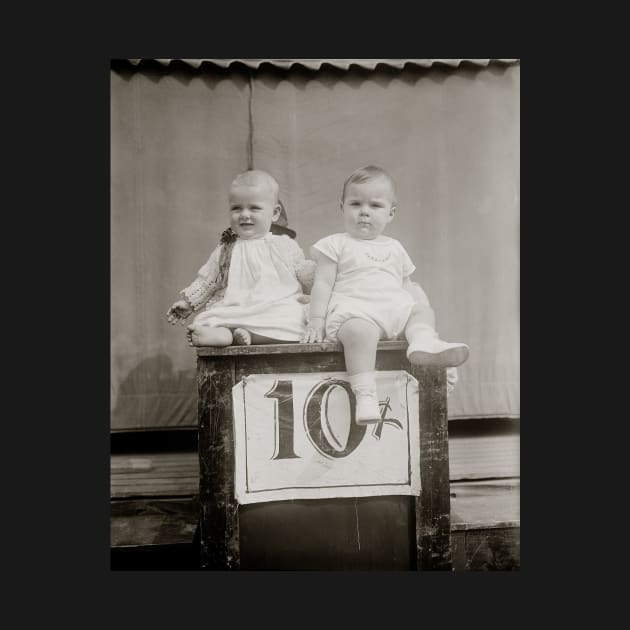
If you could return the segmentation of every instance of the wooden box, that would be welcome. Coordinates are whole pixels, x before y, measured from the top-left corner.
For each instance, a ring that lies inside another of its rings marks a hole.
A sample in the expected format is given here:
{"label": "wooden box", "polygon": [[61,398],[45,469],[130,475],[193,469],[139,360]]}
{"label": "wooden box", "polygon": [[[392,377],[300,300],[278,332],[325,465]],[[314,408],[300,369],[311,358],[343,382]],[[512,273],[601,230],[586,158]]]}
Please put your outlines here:
{"label": "wooden box", "polygon": [[405,359],[406,342],[392,341],[379,343],[376,370],[406,370],[419,381],[420,463],[421,493],[419,497],[397,496],[279,501],[238,506],[234,494],[234,442],[231,388],[244,377],[254,374],[346,371],[342,347],[336,343],[233,346],[225,348],[198,348],[198,415],[199,427],[201,567],[207,569],[278,570],[451,570],[449,475],[445,369],[413,366]]}

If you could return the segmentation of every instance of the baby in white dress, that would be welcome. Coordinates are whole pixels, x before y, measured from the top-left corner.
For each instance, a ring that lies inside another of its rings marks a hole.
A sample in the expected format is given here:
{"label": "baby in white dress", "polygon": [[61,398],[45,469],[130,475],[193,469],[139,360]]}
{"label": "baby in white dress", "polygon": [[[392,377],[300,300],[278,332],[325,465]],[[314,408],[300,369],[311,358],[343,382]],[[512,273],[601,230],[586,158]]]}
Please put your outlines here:
{"label": "baby in white dress", "polygon": [[[382,234],[386,226],[394,217],[397,204],[393,179],[379,167],[369,166],[354,172],[344,183],[341,205],[346,232],[325,237],[313,245],[311,252],[317,263],[315,279],[311,293],[310,315],[303,342],[338,341],[343,345],[347,371],[356,400],[356,423],[363,424],[381,421],[374,372],[378,339],[396,339],[403,332],[409,344],[406,355],[411,363],[453,368],[467,360],[469,351],[467,344],[442,342],[435,331],[435,316],[427,298],[421,288],[409,278],[416,268],[404,248],[398,241]],[[456,371],[450,369],[449,380],[454,385]]]}
{"label": "baby in white dress", "polygon": [[251,170],[236,176],[229,189],[230,226],[208,260],[201,268],[192,284],[182,291],[182,299],[175,302],[166,314],[170,323],[184,322],[189,315],[205,307],[188,327],[188,339],[191,346],[222,346],[301,341],[305,330],[305,297],[302,289],[310,289],[315,263],[307,260],[298,244],[287,235],[275,235],[270,232],[271,225],[280,215],[281,208],[278,198],[279,186],[275,179],[265,171]]}

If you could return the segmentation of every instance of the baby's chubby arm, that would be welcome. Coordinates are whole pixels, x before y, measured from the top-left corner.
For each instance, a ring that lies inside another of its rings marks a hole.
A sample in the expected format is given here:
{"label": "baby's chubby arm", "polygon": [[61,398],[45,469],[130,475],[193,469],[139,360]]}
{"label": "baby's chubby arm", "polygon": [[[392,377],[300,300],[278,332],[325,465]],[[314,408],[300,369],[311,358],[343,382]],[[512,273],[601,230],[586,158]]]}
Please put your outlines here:
{"label": "baby's chubby arm", "polygon": [[181,291],[182,298],[174,303],[167,311],[167,320],[172,324],[179,323],[183,325],[188,317],[194,312],[200,309],[210,298],[216,290],[216,285],[215,281],[218,273],[218,262],[220,254],[220,245],[212,253],[207,262],[200,268],[194,281],[187,287]]}
{"label": "baby's chubby arm", "polygon": [[305,334],[302,340],[303,343],[313,343],[322,342],[324,335],[324,324],[328,305],[337,274],[337,263],[322,253],[315,249],[311,249],[311,255],[316,261],[315,279],[311,291],[311,298],[308,321]]}

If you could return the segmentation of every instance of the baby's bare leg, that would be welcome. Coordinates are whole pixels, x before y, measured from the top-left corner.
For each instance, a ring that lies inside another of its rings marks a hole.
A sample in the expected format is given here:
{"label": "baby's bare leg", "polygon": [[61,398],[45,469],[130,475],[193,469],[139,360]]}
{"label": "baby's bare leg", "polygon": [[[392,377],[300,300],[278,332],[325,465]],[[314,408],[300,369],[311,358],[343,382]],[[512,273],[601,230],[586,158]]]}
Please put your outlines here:
{"label": "baby's bare leg", "polygon": [[286,341],[278,340],[255,333],[251,332],[244,328],[237,328],[233,330],[233,343],[236,345],[266,344],[291,343]]}
{"label": "baby's bare leg", "polygon": [[380,332],[377,326],[363,319],[354,318],[348,320],[342,324],[337,333],[337,337],[343,346],[346,365],[346,369],[349,375],[353,375],[374,370],[375,366],[377,344],[380,336]]}
{"label": "baby's bare leg", "polygon": [[205,326],[194,323],[188,326],[188,338],[190,346],[200,346],[223,347],[231,345],[233,340],[232,332],[228,328],[222,327],[215,327]]}
{"label": "baby's bare leg", "polygon": [[346,365],[346,369],[349,375],[350,386],[355,396],[355,422],[360,425],[375,423],[381,420],[380,410],[376,387],[375,368],[376,353],[380,332],[377,326],[367,321],[357,318],[346,321],[340,328],[336,336],[343,345]]}

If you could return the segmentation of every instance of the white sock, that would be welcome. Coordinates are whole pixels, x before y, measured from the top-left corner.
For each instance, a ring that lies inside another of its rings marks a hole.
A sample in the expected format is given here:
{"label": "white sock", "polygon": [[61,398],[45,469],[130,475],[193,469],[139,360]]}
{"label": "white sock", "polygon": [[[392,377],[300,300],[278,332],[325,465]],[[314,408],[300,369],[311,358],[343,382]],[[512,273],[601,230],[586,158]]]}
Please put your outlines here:
{"label": "white sock", "polygon": [[406,326],[405,331],[405,336],[408,342],[411,342],[414,337],[421,336],[427,336],[433,338],[437,338],[438,336],[437,332],[428,324],[421,322],[414,322]]}
{"label": "white sock", "polygon": [[375,371],[370,371],[348,376],[349,378],[350,386],[353,391],[358,390],[369,390],[376,392],[376,388]]}

